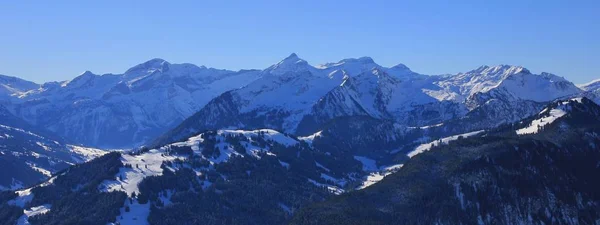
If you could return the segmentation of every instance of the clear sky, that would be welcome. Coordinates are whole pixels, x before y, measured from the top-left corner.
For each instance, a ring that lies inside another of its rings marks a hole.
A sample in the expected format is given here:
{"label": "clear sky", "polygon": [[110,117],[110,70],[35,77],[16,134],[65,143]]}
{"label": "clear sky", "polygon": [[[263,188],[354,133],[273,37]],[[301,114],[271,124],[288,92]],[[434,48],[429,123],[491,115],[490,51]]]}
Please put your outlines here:
{"label": "clear sky", "polygon": [[524,66],[534,72],[551,72],[565,77],[576,83],[583,83],[600,77],[600,1],[509,0],[439,1],[313,1],[309,0],[245,1],[0,1],[0,74],[11,75],[38,82],[71,79],[87,69],[97,73],[121,73],[132,66],[153,58],[162,58],[174,63],[186,62],[223,69],[265,68],[294,52],[313,65],[352,57],[371,56],[379,64],[387,66],[403,63],[415,71],[426,74],[456,73],[470,70],[482,65],[512,64]]}

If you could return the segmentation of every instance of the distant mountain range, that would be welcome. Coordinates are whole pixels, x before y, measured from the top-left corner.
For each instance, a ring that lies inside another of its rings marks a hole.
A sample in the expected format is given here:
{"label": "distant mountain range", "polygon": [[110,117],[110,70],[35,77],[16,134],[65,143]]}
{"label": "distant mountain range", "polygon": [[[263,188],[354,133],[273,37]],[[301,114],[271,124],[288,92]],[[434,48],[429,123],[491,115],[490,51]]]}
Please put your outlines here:
{"label": "distant mountain range", "polygon": [[[168,130],[175,128],[167,135],[179,138],[204,129],[215,129],[233,127],[272,128],[290,133],[306,135],[316,132],[322,125],[335,118],[343,116],[365,115],[375,118],[393,120],[408,126],[426,126],[464,117],[483,108],[534,108],[528,112],[514,112],[509,109],[499,113],[505,122],[525,117],[536,111],[535,103],[550,101],[557,98],[587,93],[590,99],[598,99],[598,86],[593,83],[579,88],[562,78],[548,73],[532,74],[523,67],[503,65],[492,67],[484,66],[468,72],[455,75],[429,76],[416,73],[402,64],[388,68],[378,65],[371,58],[345,59],[338,62],[312,66],[293,53],[280,62],[263,70],[228,71],[187,64],[173,64],[161,59],[153,59],[133,67],[122,74],[97,75],[87,71],[70,81],[45,83],[40,85],[17,78],[5,76],[0,77],[0,102],[15,115],[33,125],[45,128],[76,143],[95,147],[110,148],[129,148],[150,143]],[[179,124],[191,116],[184,124]]]}
{"label": "distant mountain range", "polygon": [[385,68],[366,57],[313,66],[294,53],[275,64],[263,70],[228,71],[187,64],[173,64],[161,59],[154,59],[133,67],[122,74],[96,75],[88,71],[69,81],[38,84],[7,76],[0,76],[0,171],[16,171],[0,173],[0,220],[7,224],[335,224],[592,224],[600,219],[597,181],[600,137],[600,80],[577,86],[563,78],[549,73],[534,74],[521,66],[486,66],[454,75],[425,75],[414,72],[402,64]]}
{"label": "distant mountain range", "polygon": [[187,64],[171,64],[161,59],[154,59],[133,67],[122,74],[115,74],[96,75],[87,71],[70,81],[45,83],[41,85],[32,85],[32,83],[20,80],[4,84],[5,91],[1,92],[4,105],[15,115],[31,124],[43,127],[69,139],[75,143],[104,148],[129,148],[143,144],[177,124],[198,110],[211,99],[223,92],[243,86],[258,77],[258,71],[251,70],[235,71],[220,70]]}

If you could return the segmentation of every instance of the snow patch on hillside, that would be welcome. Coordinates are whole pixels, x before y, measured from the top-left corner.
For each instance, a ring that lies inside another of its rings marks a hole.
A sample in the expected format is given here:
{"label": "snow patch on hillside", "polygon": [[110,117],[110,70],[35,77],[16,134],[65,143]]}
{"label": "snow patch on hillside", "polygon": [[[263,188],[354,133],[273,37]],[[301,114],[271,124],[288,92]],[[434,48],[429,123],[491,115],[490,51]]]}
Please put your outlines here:
{"label": "snow patch on hillside", "polygon": [[[150,213],[150,203],[141,204],[135,200],[131,201],[127,199],[124,207],[120,209],[120,214],[117,218],[117,224],[124,225],[145,225],[149,224],[147,219]],[[128,212],[124,209],[127,207],[130,208]]]}
{"label": "snow patch on hillside", "polygon": [[45,182],[35,186],[25,189],[14,192],[18,195],[17,196],[16,198],[8,201],[9,206],[10,205],[17,206],[22,208],[28,203],[32,201],[34,197],[34,195],[31,191],[33,188],[38,187],[43,187],[47,186],[51,184],[55,181],[56,177],[56,175]]}
{"label": "snow patch on hillside", "polygon": [[124,191],[129,197],[134,193],[139,194],[138,184],[146,177],[151,176],[161,176],[163,172],[161,166],[164,161],[172,161],[177,157],[166,155],[158,150],[154,149],[139,155],[134,155],[122,154],[121,160],[124,165],[131,165],[131,168],[122,167],[117,175],[115,180],[104,180],[99,186],[99,190],[109,192],[116,191]]}
{"label": "snow patch on hillside", "polygon": [[418,146],[412,151],[407,154],[407,156],[411,158],[419,154],[429,150],[433,147],[442,144],[447,144],[451,141],[456,140],[460,137],[466,138],[484,132],[484,130],[478,130],[480,131],[476,131],[457,135],[447,137],[436,140],[428,143],[422,144]]}
{"label": "snow patch on hillside", "polygon": [[24,215],[23,215],[18,219],[17,224],[18,225],[28,225],[30,224],[28,220],[28,218],[33,216],[46,213],[50,211],[52,205],[48,204],[44,204],[46,205],[36,206],[38,207],[32,207],[29,209],[25,209],[24,211]]}
{"label": "snow patch on hillside", "polygon": [[245,136],[250,139],[258,137],[258,135],[263,135],[263,137],[267,140],[271,140],[280,144],[287,146],[292,146],[298,144],[298,141],[290,137],[275,130],[269,129],[260,129],[258,130],[253,130],[249,131],[245,130],[219,130],[217,133],[221,135],[232,134],[241,134]]}
{"label": "snow patch on hillside", "polygon": [[307,143],[311,145],[312,145],[313,142],[315,138],[320,137],[322,135],[322,131],[319,131],[311,135],[302,137],[298,137],[298,139]]}
{"label": "snow patch on hillside", "polygon": [[73,145],[67,145],[67,147],[71,152],[75,154],[80,158],[82,159],[74,159],[79,163],[81,163],[86,162],[103,155],[107,153],[108,152],[100,149]]}
{"label": "snow patch on hillside", "polygon": [[404,164],[395,164],[397,165],[386,166],[382,166],[379,170],[379,171],[372,172],[364,178],[364,179],[361,185],[357,188],[355,189],[358,190],[363,189],[372,185],[380,181],[385,177],[399,170],[403,165]]}
{"label": "snow patch on hillside", "polygon": [[537,133],[541,127],[545,126],[553,122],[557,119],[567,114],[566,113],[566,112],[560,109],[553,109],[549,111],[549,116],[544,117],[539,119],[533,120],[529,126],[515,131],[518,135],[533,134]]}

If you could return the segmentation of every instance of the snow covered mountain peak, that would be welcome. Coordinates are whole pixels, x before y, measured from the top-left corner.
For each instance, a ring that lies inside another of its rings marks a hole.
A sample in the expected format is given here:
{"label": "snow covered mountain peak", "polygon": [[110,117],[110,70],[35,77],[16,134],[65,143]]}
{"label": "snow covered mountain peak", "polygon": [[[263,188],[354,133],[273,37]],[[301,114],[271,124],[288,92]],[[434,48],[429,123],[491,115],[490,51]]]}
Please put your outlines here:
{"label": "snow covered mountain peak", "polygon": [[298,57],[297,54],[293,53],[292,54],[282,60],[276,64],[275,64],[264,70],[264,73],[269,74],[277,75],[281,75],[287,73],[293,73],[312,70],[310,69],[314,68],[308,64],[308,62]]}
{"label": "snow covered mountain peak", "polygon": [[489,92],[494,91],[496,96],[501,93],[506,96],[511,96],[517,99],[530,100],[538,102],[544,102],[553,100],[558,98],[575,95],[582,91],[572,83],[563,78],[549,73],[533,74],[521,67],[508,67],[507,69],[502,71],[498,70],[502,74],[494,74],[490,80],[494,80],[499,78],[499,80],[494,86],[492,81],[488,85],[481,86],[483,92]]}
{"label": "snow covered mountain peak", "polygon": [[359,58],[351,58],[343,59],[337,62],[333,63],[327,63],[318,65],[317,68],[321,69],[325,69],[343,66],[347,66],[368,65],[377,65],[371,57],[361,57]]}
{"label": "snow covered mountain peak", "polygon": [[154,58],[143,63],[137,65],[131,68],[125,72],[124,76],[127,78],[134,78],[140,75],[151,73],[157,70],[162,71],[160,72],[165,72],[169,70],[170,63],[163,59],[158,58]]}
{"label": "snow covered mountain peak", "polygon": [[343,70],[350,76],[357,76],[365,72],[368,72],[375,68],[384,68],[376,63],[375,63],[373,59],[369,57],[361,57],[359,58],[349,58],[341,60],[335,63],[327,63],[319,65],[315,68],[322,70],[327,71]]}
{"label": "snow covered mountain peak", "polygon": [[502,64],[501,65],[493,66],[494,67],[486,66],[482,66],[474,70],[468,72],[465,74],[478,74],[483,76],[494,77],[500,77],[504,78],[511,75],[518,74],[531,74],[531,72],[527,69],[521,66],[506,65]]}
{"label": "snow covered mountain peak", "polygon": [[63,82],[61,85],[63,87],[68,87],[66,86],[73,87],[79,87],[83,85],[96,77],[97,75],[88,70],[85,71],[78,76],[71,80]]}

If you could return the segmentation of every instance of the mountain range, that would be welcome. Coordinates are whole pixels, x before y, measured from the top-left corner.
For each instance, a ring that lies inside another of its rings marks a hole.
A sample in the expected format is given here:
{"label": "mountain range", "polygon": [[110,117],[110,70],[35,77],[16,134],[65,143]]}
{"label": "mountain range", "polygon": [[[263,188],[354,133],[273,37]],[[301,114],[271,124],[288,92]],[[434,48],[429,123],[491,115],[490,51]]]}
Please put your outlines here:
{"label": "mountain range", "polygon": [[231,71],[200,67],[190,64],[171,64],[161,59],[153,59],[135,66],[121,74],[112,74],[96,75],[87,71],[70,81],[58,82],[50,82],[39,85],[13,78],[17,80],[3,85],[6,89],[0,99],[5,99],[3,103],[13,114],[31,124],[43,127],[74,142],[90,146],[106,148],[130,148],[144,143],[180,122],[198,110],[212,98],[225,91],[240,87],[257,78],[259,72],[253,70]]}
{"label": "mountain range", "polygon": [[[161,59],[154,59],[135,66],[121,74],[97,75],[87,71],[72,80],[37,84],[14,77],[0,76],[0,170],[19,172],[0,174],[0,220],[8,224],[308,224],[472,224],[476,223],[587,224],[598,219],[597,183],[593,179],[597,169],[600,121],[600,80],[577,86],[562,77],[544,72],[536,75],[523,67],[506,65],[486,66],[454,75],[425,75],[414,72],[402,64],[386,68],[365,57],[313,66],[294,53],[264,70],[229,71],[188,64],[173,64]],[[533,180],[524,186],[514,181]]]}
{"label": "mountain range", "polygon": [[165,144],[165,142],[154,142],[158,136],[181,138],[204,129],[216,129],[230,127],[271,128],[300,135],[309,135],[319,130],[320,126],[337,117],[363,115],[380,119],[393,120],[408,126],[426,126],[464,117],[482,110],[509,108],[521,108],[529,112],[515,112],[511,110],[500,112],[498,124],[522,118],[538,110],[541,105],[537,103],[550,101],[557,98],[587,93],[589,98],[596,99],[598,87],[592,84],[578,87],[561,77],[547,73],[533,74],[523,67],[504,65],[491,67],[483,66],[471,71],[454,75],[427,76],[414,72],[401,63],[390,68],[378,65],[371,58],[345,59],[338,62],[312,66],[294,53],[279,62],[263,70],[244,70],[236,71],[222,70],[187,64],[173,64],[161,59],[153,59],[133,67],[121,74],[96,75],[87,71],[70,81],[50,82],[39,85],[13,77],[3,76],[0,80],[2,87],[0,101],[13,114],[29,123],[49,130],[76,143],[99,148],[129,148],[147,144]]}

